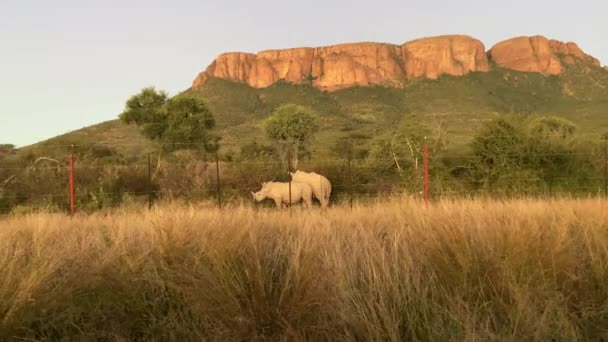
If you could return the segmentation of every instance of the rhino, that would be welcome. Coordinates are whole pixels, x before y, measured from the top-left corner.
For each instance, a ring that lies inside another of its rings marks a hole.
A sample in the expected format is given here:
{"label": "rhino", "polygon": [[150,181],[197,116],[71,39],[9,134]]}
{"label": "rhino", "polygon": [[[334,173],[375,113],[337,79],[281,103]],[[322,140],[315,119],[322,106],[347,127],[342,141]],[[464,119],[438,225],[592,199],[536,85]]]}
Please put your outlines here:
{"label": "rhino", "polygon": [[252,192],[251,193],[255,201],[260,202],[268,198],[273,199],[278,208],[282,208],[283,204],[291,204],[297,203],[303,200],[307,208],[312,208],[312,195],[313,191],[311,186],[306,183],[296,182],[291,182],[291,203],[290,203],[290,197],[289,182],[266,182],[262,184],[262,189],[256,193]]}
{"label": "rhino", "polygon": [[312,188],[314,196],[319,200],[323,209],[329,205],[329,200],[331,195],[332,187],[330,181],[325,177],[316,173],[312,172],[308,173],[300,170],[296,170],[296,172],[290,172],[291,177],[293,182],[299,182],[309,184]]}

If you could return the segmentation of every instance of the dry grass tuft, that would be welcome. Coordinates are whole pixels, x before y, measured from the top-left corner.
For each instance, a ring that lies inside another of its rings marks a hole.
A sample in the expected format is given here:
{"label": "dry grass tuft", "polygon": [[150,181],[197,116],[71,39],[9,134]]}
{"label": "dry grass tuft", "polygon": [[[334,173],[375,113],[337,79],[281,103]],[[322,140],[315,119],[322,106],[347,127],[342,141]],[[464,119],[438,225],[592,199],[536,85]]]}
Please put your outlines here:
{"label": "dry grass tuft", "polygon": [[34,340],[224,340],[358,340],[362,341],[443,340],[487,341],[492,340],[597,340],[608,335],[608,202],[600,200],[522,200],[503,202],[484,200],[443,201],[428,208],[413,200],[396,199],[362,207],[330,209],[326,212],[259,210],[243,207],[220,210],[168,205],[149,212],[130,210],[72,218],[56,214],[34,214],[0,219],[0,340],[19,338]]}

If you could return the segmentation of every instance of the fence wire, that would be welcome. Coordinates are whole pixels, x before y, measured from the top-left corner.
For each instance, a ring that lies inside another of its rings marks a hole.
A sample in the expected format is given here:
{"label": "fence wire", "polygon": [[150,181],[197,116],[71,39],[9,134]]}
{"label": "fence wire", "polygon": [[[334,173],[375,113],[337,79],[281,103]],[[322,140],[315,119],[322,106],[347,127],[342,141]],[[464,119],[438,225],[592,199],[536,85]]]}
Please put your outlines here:
{"label": "fence wire", "polygon": [[[548,157],[572,158],[572,163],[578,163],[576,158],[584,157],[595,162],[594,168],[581,167],[580,171],[565,175],[553,175],[517,169],[501,174],[498,165],[485,165],[483,159],[476,155],[452,154],[435,158],[431,154],[425,170],[422,150],[407,157],[385,157],[371,160],[348,157],[333,158],[301,159],[297,169],[316,172],[327,177],[332,185],[331,204],[351,204],[355,201],[368,201],[387,195],[406,194],[422,199],[428,197],[432,200],[463,197],[493,197],[498,198],[527,196],[538,197],[573,196],[608,196],[608,163],[606,151],[602,153],[525,153],[501,155],[505,158],[526,158],[533,160]],[[131,205],[152,205],[159,202],[176,200],[222,207],[238,203],[264,207],[273,205],[272,200],[261,203],[254,202],[251,193],[259,191],[263,182],[290,182],[289,171],[295,171],[290,162],[271,160],[222,160],[218,157],[207,160],[179,160],[147,154],[147,163],[140,160],[104,165],[99,162],[81,161],[76,156],[74,173],[75,193],[74,204],[78,211],[91,211]],[[71,197],[69,188],[70,170],[69,157],[61,160],[44,158],[27,166],[0,165],[0,214],[33,209],[69,210]],[[459,160],[457,165],[437,167],[434,163],[443,160]],[[425,171],[429,176],[425,187]],[[75,147],[71,145],[56,145],[60,147]],[[483,167],[489,168],[486,174]]]}

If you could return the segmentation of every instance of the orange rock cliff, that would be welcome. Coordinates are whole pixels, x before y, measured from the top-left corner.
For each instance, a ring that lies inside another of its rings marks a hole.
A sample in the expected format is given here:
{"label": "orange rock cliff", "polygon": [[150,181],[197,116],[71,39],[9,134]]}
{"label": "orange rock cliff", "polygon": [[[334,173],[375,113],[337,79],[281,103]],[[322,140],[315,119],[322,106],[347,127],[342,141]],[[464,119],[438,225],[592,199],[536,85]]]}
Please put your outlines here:
{"label": "orange rock cliff", "polygon": [[520,71],[541,73],[547,75],[558,75],[564,70],[564,64],[573,64],[579,61],[588,61],[599,67],[601,62],[586,54],[574,43],[565,43],[539,36],[514,38],[498,43],[487,52],[482,42],[469,36],[459,35],[426,38],[408,42],[400,46],[381,43],[357,43],[315,48],[299,48],[263,51],[257,54],[243,53],[228,53],[220,55],[205,71],[199,74],[193,83],[193,88],[199,88],[210,77],[218,78],[245,83],[254,88],[265,88],[279,81],[284,81],[295,84],[309,83],[318,88],[329,91],[354,86],[367,86],[378,85],[399,87],[407,80],[418,78],[435,79],[442,75],[462,76],[472,72],[487,72],[490,68],[490,60],[500,67]]}

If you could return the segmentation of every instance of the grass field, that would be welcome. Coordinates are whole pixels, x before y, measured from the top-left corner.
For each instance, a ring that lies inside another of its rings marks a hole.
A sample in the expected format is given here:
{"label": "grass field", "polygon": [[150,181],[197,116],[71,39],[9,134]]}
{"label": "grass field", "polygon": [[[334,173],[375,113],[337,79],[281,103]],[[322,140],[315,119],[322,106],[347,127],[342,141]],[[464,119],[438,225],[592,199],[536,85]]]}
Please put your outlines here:
{"label": "grass field", "polygon": [[443,201],[426,208],[419,202],[404,197],[351,208],[292,212],[241,207],[220,210],[169,204],[150,211],[127,209],[72,218],[57,214],[0,217],[0,341],[84,340],[229,341],[259,340],[418,341],[531,341],[599,340],[608,336],[608,202],[596,199],[520,200],[501,202],[486,200]]}

